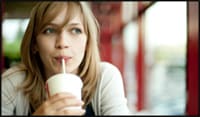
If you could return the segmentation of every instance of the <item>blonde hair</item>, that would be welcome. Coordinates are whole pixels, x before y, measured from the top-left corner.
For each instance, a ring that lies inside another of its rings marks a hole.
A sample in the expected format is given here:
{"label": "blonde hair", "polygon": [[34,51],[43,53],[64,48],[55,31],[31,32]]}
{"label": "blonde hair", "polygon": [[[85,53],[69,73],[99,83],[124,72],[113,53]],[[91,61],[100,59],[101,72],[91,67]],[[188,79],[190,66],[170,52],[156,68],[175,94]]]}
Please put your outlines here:
{"label": "blonde hair", "polygon": [[98,47],[99,33],[99,25],[97,21],[92,12],[85,2],[40,2],[34,7],[31,13],[29,23],[22,41],[21,50],[21,58],[22,62],[26,67],[27,78],[26,79],[22,86],[25,94],[28,96],[30,102],[35,110],[45,99],[45,91],[44,87],[45,80],[44,75],[44,71],[41,60],[38,54],[34,52],[33,48],[36,41],[36,37],[39,32],[45,24],[53,20],[56,16],[63,8],[67,8],[67,16],[65,20],[65,24],[69,19],[73,17],[74,12],[78,12],[81,13],[85,30],[87,35],[87,42],[85,54],[83,59],[80,65],[78,74],[81,78],[83,82],[82,94],[82,98],[85,103],[83,107],[85,108],[86,105],[91,102],[91,100],[95,92],[97,83],[100,76],[100,65],[99,67],[100,59]]}

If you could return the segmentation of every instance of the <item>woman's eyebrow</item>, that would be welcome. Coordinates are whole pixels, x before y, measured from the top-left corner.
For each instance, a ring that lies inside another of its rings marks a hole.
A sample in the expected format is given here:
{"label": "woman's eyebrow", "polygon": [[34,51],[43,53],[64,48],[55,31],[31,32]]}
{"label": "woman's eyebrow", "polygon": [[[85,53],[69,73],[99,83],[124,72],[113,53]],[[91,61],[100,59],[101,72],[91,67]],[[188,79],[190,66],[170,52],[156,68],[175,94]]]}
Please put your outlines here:
{"label": "woman's eyebrow", "polygon": [[59,24],[52,23],[48,23],[43,26],[45,27],[51,26],[55,27],[59,27]]}
{"label": "woman's eyebrow", "polygon": [[[76,26],[83,27],[81,23],[77,22],[71,22],[70,24],[70,22],[66,24],[65,23],[64,27],[71,27]],[[53,23],[55,22],[51,22],[49,23],[48,23],[44,26],[46,27],[50,26],[60,28],[63,26],[61,24]]]}
{"label": "woman's eyebrow", "polygon": [[80,25],[81,26],[83,24],[79,23],[69,23],[65,25],[75,26],[79,26]]}

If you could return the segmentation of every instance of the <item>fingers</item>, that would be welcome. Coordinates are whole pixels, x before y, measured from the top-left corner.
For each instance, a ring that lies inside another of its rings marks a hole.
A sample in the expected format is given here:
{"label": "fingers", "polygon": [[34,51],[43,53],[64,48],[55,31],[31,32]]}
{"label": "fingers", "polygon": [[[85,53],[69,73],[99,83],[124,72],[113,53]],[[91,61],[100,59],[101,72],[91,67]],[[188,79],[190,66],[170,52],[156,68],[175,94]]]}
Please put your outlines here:
{"label": "fingers", "polygon": [[71,99],[72,98],[76,98],[73,94],[64,92],[60,92],[62,93],[58,93],[50,97],[49,97],[48,101],[49,99],[50,103],[53,103],[63,98],[67,98]]}
{"label": "fingers", "polygon": [[54,109],[58,110],[62,109],[66,107],[73,107],[71,106],[75,107],[74,106],[80,107],[84,104],[83,101],[80,100],[75,98],[61,98],[61,99],[53,103],[52,102],[52,107],[54,107]]}
{"label": "fingers", "polygon": [[64,110],[60,110],[58,113],[58,115],[84,115],[85,113],[85,109],[62,109]]}
{"label": "fingers", "polygon": [[[78,99],[73,95],[69,93],[58,93],[60,94],[56,94],[50,97],[38,108],[34,114],[35,115],[83,115],[85,112],[85,110],[81,108],[84,103],[79,99]],[[64,109],[68,107],[81,107],[77,109]]]}
{"label": "fingers", "polygon": [[52,108],[58,110],[63,108],[65,107],[72,106],[82,106],[83,104],[84,103],[80,100],[76,98],[76,97],[69,93],[60,93],[58,94],[57,94],[51,97],[50,99],[51,107],[54,107]]}

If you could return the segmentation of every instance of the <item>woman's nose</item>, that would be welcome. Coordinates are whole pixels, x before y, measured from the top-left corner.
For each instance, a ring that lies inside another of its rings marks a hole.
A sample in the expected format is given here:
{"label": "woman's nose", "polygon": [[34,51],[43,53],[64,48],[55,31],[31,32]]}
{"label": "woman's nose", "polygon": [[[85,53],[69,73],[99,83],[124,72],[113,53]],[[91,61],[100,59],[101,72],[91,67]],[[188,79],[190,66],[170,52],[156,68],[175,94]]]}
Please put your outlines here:
{"label": "woman's nose", "polygon": [[56,48],[63,49],[64,48],[68,48],[69,46],[69,35],[68,37],[67,32],[64,31],[60,32],[60,33],[57,38],[56,41]]}

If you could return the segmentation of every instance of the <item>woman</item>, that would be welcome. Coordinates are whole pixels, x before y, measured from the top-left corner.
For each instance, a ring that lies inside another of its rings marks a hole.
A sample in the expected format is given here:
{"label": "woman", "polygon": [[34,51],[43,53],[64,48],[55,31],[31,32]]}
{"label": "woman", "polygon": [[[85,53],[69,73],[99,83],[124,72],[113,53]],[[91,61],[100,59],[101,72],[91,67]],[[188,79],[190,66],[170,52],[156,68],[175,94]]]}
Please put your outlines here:
{"label": "woman", "polygon": [[[21,48],[21,57],[22,63],[10,69],[3,73],[2,77],[2,115],[26,115],[30,114],[35,115],[118,115],[120,114],[125,115],[129,113],[123,87],[121,75],[118,69],[114,66],[105,62],[100,62],[97,40],[98,41],[99,36],[99,27],[97,21],[86,4],[82,2],[39,2],[32,10],[29,23],[22,41]],[[79,76],[83,82],[82,95],[82,100],[78,100],[71,93],[59,93],[47,98],[45,87],[46,80],[53,75],[60,73],[61,69],[60,65],[63,58],[65,59],[66,72],[75,74]],[[63,108],[69,106],[82,106],[82,109],[70,110],[63,110]]]}

